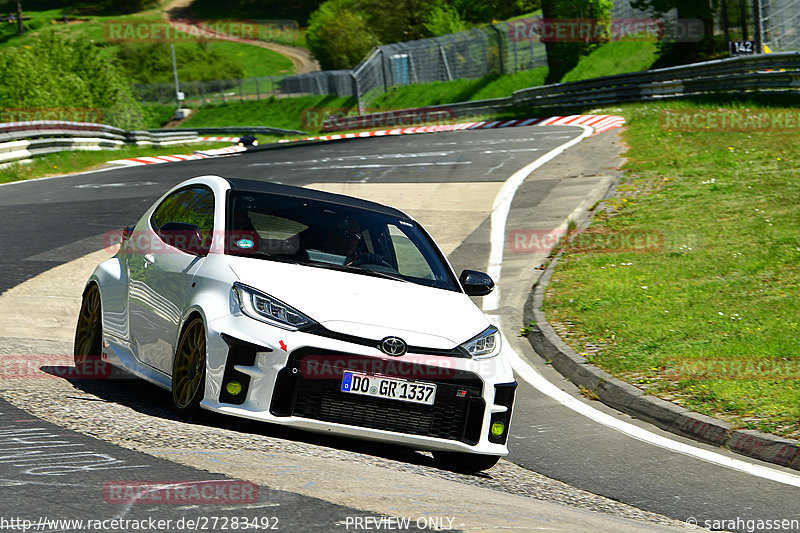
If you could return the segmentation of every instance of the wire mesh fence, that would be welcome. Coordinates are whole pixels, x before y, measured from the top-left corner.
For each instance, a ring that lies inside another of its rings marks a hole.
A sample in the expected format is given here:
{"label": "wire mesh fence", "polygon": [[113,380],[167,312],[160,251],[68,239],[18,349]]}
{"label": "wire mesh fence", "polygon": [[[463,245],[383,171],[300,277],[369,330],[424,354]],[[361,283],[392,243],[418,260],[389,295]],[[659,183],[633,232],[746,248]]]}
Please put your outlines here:
{"label": "wire mesh fence", "polygon": [[[239,79],[181,83],[180,87],[187,105],[202,105],[239,100],[256,100],[275,96],[322,95],[355,96],[362,106],[391,87],[421,83],[480,77],[491,73],[508,74],[547,65],[544,44],[532,33],[529,38],[515,37],[514,26],[506,22],[450,35],[377,47],[353,70],[324,71],[290,76],[273,76]],[[144,103],[175,103],[176,95],[174,85],[165,83],[134,85],[134,94]]]}
{"label": "wire mesh fence", "polygon": [[413,41],[379,46],[353,71],[354,89],[361,106],[366,105],[378,95],[387,91],[389,87],[461,79],[475,79],[492,73],[510,74],[547,65],[545,46],[533,33],[526,35],[515,31],[514,23],[505,22],[454,34]]}
{"label": "wire mesh fence", "polygon": [[[499,23],[454,34],[407,42],[378,46],[355,69],[324,71],[288,76],[270,76],[241,79],[181,83],[187,104],[196,106],[240,100],[255,100],[273,97],[311,95],[356,96],[360,107],[368,106],[378,96],[397,86],[461,79],[475,79],[492,73],[511,74],[547,65],[545,46],[537,32],[532,18]],[[800,0],[722,0],[714,26],[717,34],[726,33],[731,40],[755,35],[755,13],[760,14],[762,40],[774,51],[800,50]],[[677,34],[669,28],[680,25],[677,9],[658,16],[633,8],[628,0],[615,0],[611,18],[616,21],[658,19],[667,35]],[[142,102],[175,103],[175,90],[172,84],[136,84],[133,91]]]}
{"label": "wire mesh fence", "polygon": [[760,0],[760,7],[762,38],[762,42],[766,43],[774,51],[783,51],[800,50],[800,0]]}

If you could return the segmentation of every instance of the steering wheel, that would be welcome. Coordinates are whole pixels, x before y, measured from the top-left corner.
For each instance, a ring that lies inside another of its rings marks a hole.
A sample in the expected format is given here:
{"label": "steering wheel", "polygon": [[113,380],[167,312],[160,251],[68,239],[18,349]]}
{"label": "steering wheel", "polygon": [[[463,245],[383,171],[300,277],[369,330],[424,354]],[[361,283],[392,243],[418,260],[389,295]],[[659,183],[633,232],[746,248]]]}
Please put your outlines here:
{"label": "steering wheel", "polygon": [[362,265],[369,264],[383,266],[395,270],[395,268],[384,259],[380,254],[370,253],[363,253],[355,256],[348,264],[348,266],[353,266],[357,267]]}

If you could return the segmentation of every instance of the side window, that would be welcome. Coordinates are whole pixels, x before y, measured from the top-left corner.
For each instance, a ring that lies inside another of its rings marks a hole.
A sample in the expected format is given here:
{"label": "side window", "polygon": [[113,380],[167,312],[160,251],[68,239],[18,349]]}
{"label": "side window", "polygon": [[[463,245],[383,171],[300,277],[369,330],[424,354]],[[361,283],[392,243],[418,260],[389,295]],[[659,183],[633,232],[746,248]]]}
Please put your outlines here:
{"label": "side window", "polygon": [[212,191],[204,187],[195,187],[178,191],[167,197],[158,207],[153,214],[152,220],[156,230],[169,222],[177,222],[195,225],[199,227],[203,235],[204,239],[208,238],[213,230],[214,218],[214,196]]}
{"label": "side window", "polygon": [[436,279],[430,266],[418,248],[415,246],[404,232],[396,226],[389,224],[388,227],[390,236],[397,260],[397,269],[400,274],[413,277],[425,279]]}

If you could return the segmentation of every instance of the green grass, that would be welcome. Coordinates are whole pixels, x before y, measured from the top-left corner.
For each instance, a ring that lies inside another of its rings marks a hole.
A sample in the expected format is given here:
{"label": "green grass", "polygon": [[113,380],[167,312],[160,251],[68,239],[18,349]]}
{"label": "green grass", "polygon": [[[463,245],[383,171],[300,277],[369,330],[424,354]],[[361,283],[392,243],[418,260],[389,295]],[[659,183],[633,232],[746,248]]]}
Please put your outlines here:
{"label": "green grass", "polygon": [[564,76],[562,82],[585,80],[602,76],[608,76],[649,69],[658,58],[655,42],[639,41],[615,41],[598,46],[590,55],[581,58],[577,65]]}
{"label": "green grass", "polygon": [[378,97],[370,106],[379,109],[402,109],[467,101],[506,97],[516,90],[543,84],[547,74],[547,67],[542,67],[504,76],[494,74],[475,79],[460,79],[447,82],[439,82],[402,86],[393,88],[387,93]]}
{"label": "green grass", "polygon": [[326,96],[307,96],[303,97],[277,99],[273,98],[255,101],[208,105],[197,109],[182,126],[188,128],[201,127],[236,126],[266,126],[278,128],[308,131],[316,131],[303,121],[304,111],[322,108],[330,109],[351,108],[356,105],[353,98]]}
{"label": "green grass", "polygon": [[294,74],[294,65],[288,57],[268,49],[241,43],[221,41],[210,42],[210,49],[234,58],[241,62],[244,66],[247,77],[269,76],[283,74]]}
{"label": "green grass", "polygon": [[[609,111],[627,117],[627,171],[613,199],[593,218],[592,231],[654,233],[663,236],[663,248],[646,253],[568,251],[556,270],[545,300],[547,319],[565,329],[567,342],[602,368],[657,395],[703,413],[724,418],[736,426],[800,438],[800,297],[800,236],[796,230],[800,212],[800,183],[796,178],[800,162],[800,136],[799,132],[669,131],[660,127],[659,114],[665,107],[689,109],[693,106],[714,110],[726,104],[683,103],[631,105]],[[757,112],[769,109],[758,103],[741,101],[733,105]]]}
{"label": "green grass", "polygon": [[564,76],[562,82],[576,81],[605,76],[647,70],[657,61],[657,50],[655,42],[639,41],[623,41],[609,42],[598,47],[587,56],[583,57],[575,67]]}
{"label": "green grass", "polygon": [[144,108],[144,113],[143,114],[145,122],[144,129],[157,129],[161,128],[166,124],[174,117],[176,109],[176,105],[167,105],[147,104],[143,106]]}
{"label": "green grass", "polygon": [[[217,142],[167,146],[163,147],[128,146],[118,150],[61,152],[33,159],[32,163],[14,165],[4,168],[0,168],[0,183],[4,183],[70,173],[90,171],[99,168],[108,161],[136,157],[181,154],[190,154],[197,150],[205,150],[229,146],[229,143],[221,143]],[[278,137],[272,136],[258,135],[259,142],[263,144],[276,141]]]}

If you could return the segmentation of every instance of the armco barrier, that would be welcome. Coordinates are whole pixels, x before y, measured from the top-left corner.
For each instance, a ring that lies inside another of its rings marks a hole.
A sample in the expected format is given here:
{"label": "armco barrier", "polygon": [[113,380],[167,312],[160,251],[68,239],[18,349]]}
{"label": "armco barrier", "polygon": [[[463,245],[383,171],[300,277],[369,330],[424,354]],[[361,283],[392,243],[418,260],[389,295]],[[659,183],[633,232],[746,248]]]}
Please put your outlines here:
{"label": "armco barrier", "polygon": [[185,129],[136,131],[128,131],[102,124],[59,121],[32,121],[0,124],[0,165],[62,151],[89,150],[113,150],[125,145],[142,145],[163,146],[191,142],[201,142],[203,134],[231,134],[240,135],[245,133],[264,134],[302,134],[306,133],[301,131],[262,127],[201,128],[189,130]]}
{"label": "armco barrier", "polygon": [[409,113],[431,112],[444,109],[460,119],[481,114],[502,112],[514,109],[568,109],[709,95],[780,94],[797,94],[800,90],[800,52],[785,52],[722,59],[682,66],[596,78],[588,80],[533,87],[514,92],[510,97],[479,101],[456,103],[415,109],[399,110],[342,118],[324,123],[323,131],[342,131],[362,128],[364,124],[373,124]]}

